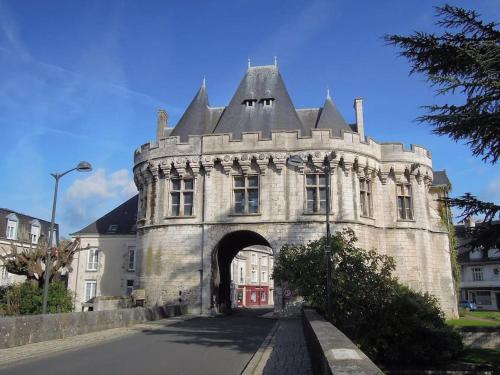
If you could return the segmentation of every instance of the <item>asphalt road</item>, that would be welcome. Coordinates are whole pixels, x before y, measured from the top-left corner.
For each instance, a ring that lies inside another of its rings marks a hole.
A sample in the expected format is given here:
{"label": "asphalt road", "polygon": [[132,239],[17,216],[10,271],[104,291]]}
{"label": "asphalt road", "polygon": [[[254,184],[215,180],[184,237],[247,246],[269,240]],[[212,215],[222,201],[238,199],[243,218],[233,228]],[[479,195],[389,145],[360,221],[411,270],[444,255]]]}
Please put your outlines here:
{"label": "asphalt road", "polygon": [[258,348],[275,323],[274,319],[258,318],[270,309],[248,310],[240,310],[231,315],[213,318],[197,318],[162,327],[161,329],[147,330],[118,339],[83,349],[59,354],[22,363],[12,367],[0,368],[0,374],[18,375],[33,374],[39,375],[82,374],[88,375],[111,374],[180,374],[193,375],[200,374],[207,375],[240,374],[247,363]]}

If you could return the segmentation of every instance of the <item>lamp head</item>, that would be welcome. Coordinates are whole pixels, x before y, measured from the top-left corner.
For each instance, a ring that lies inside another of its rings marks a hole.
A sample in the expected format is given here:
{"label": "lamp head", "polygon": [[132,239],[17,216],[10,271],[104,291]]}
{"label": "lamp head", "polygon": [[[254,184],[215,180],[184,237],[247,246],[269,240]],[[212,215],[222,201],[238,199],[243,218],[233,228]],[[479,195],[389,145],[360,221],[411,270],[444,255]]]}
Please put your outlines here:
{"label": "lamp head", "polygon": [[92,168],[91,164],[85,161],[81,161],[76,167],[77,171],[82,172],[89,172],[93,169]]}

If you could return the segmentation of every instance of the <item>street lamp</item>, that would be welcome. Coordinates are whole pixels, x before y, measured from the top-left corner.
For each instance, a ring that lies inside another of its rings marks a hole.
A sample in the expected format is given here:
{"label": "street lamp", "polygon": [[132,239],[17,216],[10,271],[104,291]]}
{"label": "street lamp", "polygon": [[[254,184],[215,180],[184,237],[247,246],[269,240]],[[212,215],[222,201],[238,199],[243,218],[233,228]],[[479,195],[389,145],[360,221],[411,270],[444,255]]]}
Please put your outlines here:
{"label": "street lamp", "polygon": [[46,260],[44,285],[43,294],[42,310],[42,314],[46,314],[47,310],[47,304],[49,284],[50,275],[51,267],[51,256],[52,258],[51,250],[53,242],[54,231],[55,221],[55,217],[57,197],[59,179],[65,175],[75,170],[82,172],[88,172],[92,170],[91,164],[85,161],[81,161],[77,166],[73,168],[62,173],[51,173],[51,175],[55,180],[55,185],[52,210],[51,223],[50,227],[48,248]]}
{"label": "street lamp", "polygon": [[[325,213],[326,225],[326,239],[325,252],[327,268],[327,278],[326,282],[327,290],[327,318],[331,320],[332,314],[332,304],[331,291],[332,287],[331,282],[332,271],[331,262],[331,256],[332,254],[330,240],[330,217],[329,219],[330,211],[330,179],[331,173],[330,156],[326,156],[324,160],[324,167],[323,172],[325,173],[326,205]],[[302,166],[306,163],[300,155],[293,155],[288,158],[287,164],[293,167],[298,167]]]}

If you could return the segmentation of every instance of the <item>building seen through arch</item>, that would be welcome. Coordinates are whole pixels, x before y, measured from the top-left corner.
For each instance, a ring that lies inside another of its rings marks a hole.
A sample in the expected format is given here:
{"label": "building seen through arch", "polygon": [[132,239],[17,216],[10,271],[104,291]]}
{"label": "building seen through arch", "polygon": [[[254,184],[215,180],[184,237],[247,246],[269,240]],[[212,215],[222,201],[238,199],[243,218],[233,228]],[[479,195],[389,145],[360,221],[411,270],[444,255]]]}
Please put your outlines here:
{"label": "building seen through arch", "polygon": [[[412,288],[434,294],[448,315],[456,315],[457,309],[451,270],[450,251],[447,229],[443,224],[437,199],[447,193],[450,185],[445,173],[433,171],[431,152],[420,146],[405,147],[400,143],[381,143],[366,135],[362,98],[354,99],[353,121],[346,121],[328,92],[322,107],[299,109],[294,106],[277,66],[249,66],[227,107],[213,107],[209,103],[205,80],[176,126],[169,128],[167,111],[159,110],[155,140],[142,145],[134,151],[134,180],[139,191],[133,229],[134,256],[133,287],[144,290],[147,305],[183,303],[193,312],[202,313],[228,310],[231,306],[231,261],[248,246],[267,246],[276,255],[285,243],[306,243],[324,236],[325,214],[329,210],[332,232],[348,227],[355,231],[361,247],[392,256],[396,262],[396,274],[401,282]],[[123,241],[113,255],[125,274],[130,254],[128,240],[122,237]],[[82,271],[73,279],[81,281],[99,279],[99,275]],[[102,239],[116,237],[121,230],[118,225],[117,233],[88,233]],[[274,306],[281,307],[280,286],[275,285]],[[304,163],[300,165],[287,163],[291,156],[300,156]],[[130,276],[116,275],[124,291]],[[330,165],[331,174],[324,175],[325,162]],[[327,193],[330,198],[330,207],[325,206]],[[98,281],[96,295],[100,295]]]}

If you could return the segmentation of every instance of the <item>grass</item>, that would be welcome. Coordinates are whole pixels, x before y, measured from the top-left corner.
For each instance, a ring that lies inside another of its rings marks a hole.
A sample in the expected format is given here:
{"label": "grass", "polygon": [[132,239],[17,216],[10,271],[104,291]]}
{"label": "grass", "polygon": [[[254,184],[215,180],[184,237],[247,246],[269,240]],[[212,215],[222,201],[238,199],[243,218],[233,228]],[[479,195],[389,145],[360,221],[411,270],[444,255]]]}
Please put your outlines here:
{"label": "grass", "polygon": [[467,313],[467,315],[474,317],[485,319],[488,319],[498,321],[500,324],[500,311],[472,311]]}
{"label": "grass", "polygon": [[465,313],[465,316],[458,319],[452,319],[447,321],[446,323],[451,326],[458,327],[485,327],[500,326],[500,312],[496,311],[469,311]]}
{"label": "grass", "polygon": [[459,319],[455,319],[447,320],[446,323],[451,326],[458,327],[483,327],[500,326],[500,321],[496,322],[495,321],[479,320],[465,318],[461,318]]}

